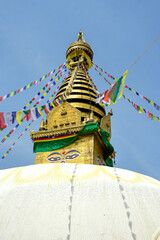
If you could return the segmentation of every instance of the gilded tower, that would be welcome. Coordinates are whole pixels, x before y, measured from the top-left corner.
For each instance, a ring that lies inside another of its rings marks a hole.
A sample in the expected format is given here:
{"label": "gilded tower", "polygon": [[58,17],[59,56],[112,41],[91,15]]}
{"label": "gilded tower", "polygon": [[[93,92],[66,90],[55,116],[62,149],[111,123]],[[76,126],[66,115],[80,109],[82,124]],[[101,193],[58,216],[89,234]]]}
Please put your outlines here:
{"label": "gilded tower", "polygon": [[111,120],[112,110],[106,115],[104,107],[97,103],[95,100],[97,96],[97,90],[88,74],[88,70],[92,67],[93,52],[89,44],[85,42],[82,31],[80,31],[78,35],[78,40],[70,44],[66,52],[67,66],[70,71],[69,75],[61,86],[53,102],[60,102],[59,106],[55,107],[47,114],[46,121],[42,120],[40,128],[38,132],[31,131],[31,137],[34,142],[34,152],[36,153],[35,164],[45,163],[62,162],[104,165],[112,166],[113,164],[111,159],[114,149],[110,143],[111,133]]}

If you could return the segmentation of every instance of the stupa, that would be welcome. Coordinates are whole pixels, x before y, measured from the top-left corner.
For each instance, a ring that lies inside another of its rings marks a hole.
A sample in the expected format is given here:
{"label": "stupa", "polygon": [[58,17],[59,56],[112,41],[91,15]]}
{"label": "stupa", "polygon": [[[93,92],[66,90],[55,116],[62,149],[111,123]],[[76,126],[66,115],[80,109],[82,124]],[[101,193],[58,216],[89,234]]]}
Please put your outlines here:
{"label": "stupa", "polygon": [[92,67],[93,52],[90,46],[84,40],[82,31],[80,31],[78,35],[78,40],[69,45],[66,54],[68,68],[71,72],[60,88],[55,98],[55,102],[61,99],[71,84],[73,89],[66,99],[60,106],[53,108],[47,116],[46,121],[42,120],[40,128],[38,132],[31,131],[31,137],[34,142],[34,152],[36,152],[36,156],[35,163],[37,164],[41,163],[56,162],[79,163],[114,166],[110,155],[115,151],[110,143],[111,133],[111,120],[112,110],[106,116],[104,107],[97,103],[95,101],[97,95],[92,80],[87,73],[88,69]]}
{"label": "stupa", "polygon": [[84,40],[81,30],[76,41],[69,46],[66,54],[67,58],[67,65],[71,72],[57,93],[55,100],[59,102],[63,99],[62,103],[58,107],[54,107],[47,116],[45,121],[42,121],[38,132],[31,130],[31,137],[34,143],[34,151],[36,154],[35,165],[4,170],[0,170],[0,239],[5,240],[11,239],[15,240],[19,239],[24,240],[95,240],[160,240],[160,182],[155,179],[130,171],[117,168],[113,165],[112,158],[115,154],[114,150],[110,142],[111,134],[111,120],[112,110],[106,115],[105,110],[102,106],[95,102],[96,94],[96,90],[92,81],[87,72],[92,65],[93,52],[91,48]]}

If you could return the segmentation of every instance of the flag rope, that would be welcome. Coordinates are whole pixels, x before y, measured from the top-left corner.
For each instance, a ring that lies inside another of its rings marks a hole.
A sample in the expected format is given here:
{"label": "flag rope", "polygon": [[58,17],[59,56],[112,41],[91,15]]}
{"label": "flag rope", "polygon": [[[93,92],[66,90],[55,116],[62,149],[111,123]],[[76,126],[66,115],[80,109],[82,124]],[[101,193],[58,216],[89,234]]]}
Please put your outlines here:
{"label": "flag rope", "polygon": [[[22,119],[20,119],[17,125],[4,137],[0,142],[0,147],[12,133],[15,132],[15,131],[21,124],[25,119],[27,116],[26,114]],[[19,112],[21,112],[20,110]],[[24,111],[24,108],[23,109]],[[33,108],[33,110],[34,110],[34,109]],[[28,109],[28,111],[29,111],[29,110]],[[33,113],[33,112],[32,111],[32,113]]]}
{"label": "flag rope", "polygon": [[[134,90],[130,87],[126,85],[124,85],[124,89],[125,88],[131,91],[141,98],[142,99],[146,100],[146,101],[154,107],[157,109],[155,110],[160,110],[160,105],[159,105],[151,100],[144,96],[138,92]],[[109,82],[96,68],[96,67],[100,69],[100,70],[106,74],[111,78],[115,80],[118,80],[111,75],[106,72],[100,67],[92,62],[94,68],[99,74],[100,75],[104,78],[103,79],[107,81],[108,82]]]}
{"label": "flag rope", "polygon": [[1,158],[0,162],[6,157],[13,148],[14,146],[17,142],[24,134],[24,132],[25,134],[28,129],[29,129],[30,125],[35,121],[33,119],[25,129],[14,142],[5,153]]}
{"label": "flag rope", "polygon": [[[0,97],[0,101],[2,101],[16,95],[21,92],[37,84],[38,83],[39,83],[46,78],[53,74],[56,70],[56,69],[60,69],[62,65],[60,66],[59,66],[47,74],[46,74],[37,80],[36,80],[33,82],[21,88],[19,88],[19,89],[5,95]],[[64,64],[66,65],[66,61]]]}

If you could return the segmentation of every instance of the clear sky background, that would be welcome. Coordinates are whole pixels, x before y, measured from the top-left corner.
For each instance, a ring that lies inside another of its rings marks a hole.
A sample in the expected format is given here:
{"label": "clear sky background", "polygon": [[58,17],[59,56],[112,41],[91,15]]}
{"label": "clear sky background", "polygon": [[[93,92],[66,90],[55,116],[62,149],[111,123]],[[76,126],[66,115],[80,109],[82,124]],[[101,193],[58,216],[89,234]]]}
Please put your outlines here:
{"label": "clear sky background", "polygon": [[[160,33],[160,17],[159,13],[160,5],[160,0],[118,0],[114,1],[102,0],[77,1],[73,0],[65,1],[43,0],[22,1],[0,0],[0,97],[20,88],[36,80],[56,67],[65,62],[65,55],[67,48],[71,42],[77,40],[77,34],[81,28],[84,33],[85,41],[90,44],[94,53],[94,63],[100,66],[109,73],[118,78],[123,74]],[[117,152],[116,157],[117,167],[123,168],[151,176],[160,180],[160,122],[148,119],[146,114],[139,114],[126,99],[121,98],[112,108],[114,114],[112,118],[112,135],[111,142]],[[147,98],[160,105],[160,38],[129,72],[126,80],[126,84]],[[35,156],[33,153],[33,145],[28,131],[17,143],[5,159],[0,162],[0,169],[34,164]],[[26,91],[0,103],[0,112],[18,111],[22,109],[24,105],[30,101],[50,78],[48,78],[39,85],[34,86]],[[160,112],[129,90],[125,89],[124,94],[133,101],[155,115],[160,117]],[[25,128],[29,122],[25,122],[14,132],[0,148],[0,159]],[[96,73],[94,69],[90,69],[90,74],[95,84],[101,93],[110,86]],[[1,140],[15,125],[11,125],[0,134]],[[31,125],[31,129],[38,130],[41,119],[39,119]],[[109,111],[112,107],[108,107],[105,111]]]}

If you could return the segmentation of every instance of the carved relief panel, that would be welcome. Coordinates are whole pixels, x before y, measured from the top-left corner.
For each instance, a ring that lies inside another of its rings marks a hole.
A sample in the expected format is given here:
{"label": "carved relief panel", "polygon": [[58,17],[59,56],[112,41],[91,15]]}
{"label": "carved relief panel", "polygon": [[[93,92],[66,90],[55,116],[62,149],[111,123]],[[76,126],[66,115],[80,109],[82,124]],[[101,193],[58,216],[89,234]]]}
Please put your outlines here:
{"label": "carved relief panel", "polygon": [[69,127],[79,125],[81,124],[81,113],[79,110],[72,106],[66,101],[65,101],[58,107],[54,109],[48,114],[47,119],[47,129],[50,130]]}

